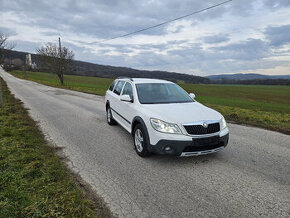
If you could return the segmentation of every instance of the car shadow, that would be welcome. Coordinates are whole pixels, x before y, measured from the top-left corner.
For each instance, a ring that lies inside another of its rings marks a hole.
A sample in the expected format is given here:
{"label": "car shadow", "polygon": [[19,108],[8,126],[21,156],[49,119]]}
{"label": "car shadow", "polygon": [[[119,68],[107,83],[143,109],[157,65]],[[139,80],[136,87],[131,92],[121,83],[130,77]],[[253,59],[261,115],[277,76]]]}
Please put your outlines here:
{"label": "car shadow", "polygon": [[214,153],[210,154],[195,156],[191,156],[187,157],[173,156],[165,155],[153,154],[149,157],[147,158],[151,161],[155,161],[159,163],[164,163],[168,164],[169,163],[173,164],[178,163],[182,164],[189,163],[189,162],[194,164],[205,163],[217,160],[221,154],[222,153]]}

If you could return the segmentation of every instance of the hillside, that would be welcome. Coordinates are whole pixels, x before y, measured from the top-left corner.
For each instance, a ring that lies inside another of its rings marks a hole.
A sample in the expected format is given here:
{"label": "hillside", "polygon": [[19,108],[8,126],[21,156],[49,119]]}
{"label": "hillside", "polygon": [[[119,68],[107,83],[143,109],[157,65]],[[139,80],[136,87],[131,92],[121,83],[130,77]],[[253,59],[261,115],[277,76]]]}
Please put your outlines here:
{"label": "hillside", "polygon": [[241,74],[224,74],[207,76],[205,77],[211,80],[260,80],[277,79],[290,79],[290,75],[272,75],[254,74],[245,74],[239,73]]}
{"label": "hillside", "polygon": [[[264,85],[290,85],[290,75],[276,75],[274,76],[258,74],[226,74],[214,75],[203,77],[184,74],[174,72],[160,71],[155,71],[141,70],[124,67],[113,66],[90,63],[82,61],[74,60],[72,63],[72,69],[64,74],[71,75],[92,76],[97,77],[110,78],[114,78],[122,76],[131,77],[151,78],[164,79],[176,82],[180,82],[200,84],[207,84],[211,83],[218,84],[233,84]],[[6,62],[10,63],[11,60],[18,60],[17,62],[25,63],[25,56],[28,52],[14,51],[8,50],[5,56]],[[40,60],[39,55],[35,54],[31,54],[32,62],[36,63],[39,71],[50,72],[44,68]],[[13,69],[22,69],[20,67]]]}
{"label": "hillside", "polygon": [[[90,76],[110,78],[115,78],[120,76],[135,77],[140,77],[144,78],[145,77],[152,78],[165,79],[173,81],[183,81],[187,83],[210,83],[209,79],[203,77],[177,73],[176,72],[158,71],[139,70],[130,68],[104,65],[90,63],[82,61],[74,60],[72,63],[72,70],[65,74],[75,75]],[[25,56],[28,52],[14,51],[7,51],[5,58],[7,60],[20,59],[25,63]],[[38,55],[36,54],[31,54],[32,62],[35,62],[37,65],[39,70],[45,71]]]}

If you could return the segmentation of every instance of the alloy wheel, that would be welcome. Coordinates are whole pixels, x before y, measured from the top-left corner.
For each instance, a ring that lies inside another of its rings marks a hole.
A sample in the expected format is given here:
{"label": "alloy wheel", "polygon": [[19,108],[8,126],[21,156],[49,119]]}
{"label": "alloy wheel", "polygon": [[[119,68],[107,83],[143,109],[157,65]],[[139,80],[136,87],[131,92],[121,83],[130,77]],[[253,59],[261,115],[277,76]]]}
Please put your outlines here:
{"label": "alloy wheel", "polygon": [[136,149],[138,152],[142,152],[143,150],[143,144],[144,138],[143,140],[143,135],[140,129],[137,129],[135,132],[135,138],[134,136]]}

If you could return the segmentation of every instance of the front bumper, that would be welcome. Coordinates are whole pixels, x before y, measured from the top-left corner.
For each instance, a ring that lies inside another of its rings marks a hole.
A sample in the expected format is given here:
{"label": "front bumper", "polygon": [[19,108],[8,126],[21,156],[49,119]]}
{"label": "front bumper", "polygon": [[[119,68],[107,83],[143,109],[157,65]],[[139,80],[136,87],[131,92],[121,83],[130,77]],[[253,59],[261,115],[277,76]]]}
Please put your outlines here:
{"label": "front bumper", "polygon": [[[154,153],[160,154],[164,154],[178,156],[190,156],[206,154],[217,152],[221,150],[227,146],[229,138],[229,134],[228,133],[225,135],[206,138],[192,138],[192,141],[187,141],[167,140],[163,139],[159,141],[156,145],[150,145],[149,150]],[[208,138],[208,142],[204,141],[203,143],[200,143],[200,140],[207,140]],[[166,146],[171,148],[170,150],[166,150]]]}

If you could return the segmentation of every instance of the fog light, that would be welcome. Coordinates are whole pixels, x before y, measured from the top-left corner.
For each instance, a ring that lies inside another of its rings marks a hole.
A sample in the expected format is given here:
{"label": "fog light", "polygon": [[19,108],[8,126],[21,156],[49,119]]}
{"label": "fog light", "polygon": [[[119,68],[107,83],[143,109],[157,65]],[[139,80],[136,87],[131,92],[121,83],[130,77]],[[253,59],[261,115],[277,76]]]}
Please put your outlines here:
{"label": "fog light", "polygon": [[167,146],[163,149],[166,151],[171,151],[172,148],[169,146]]}

